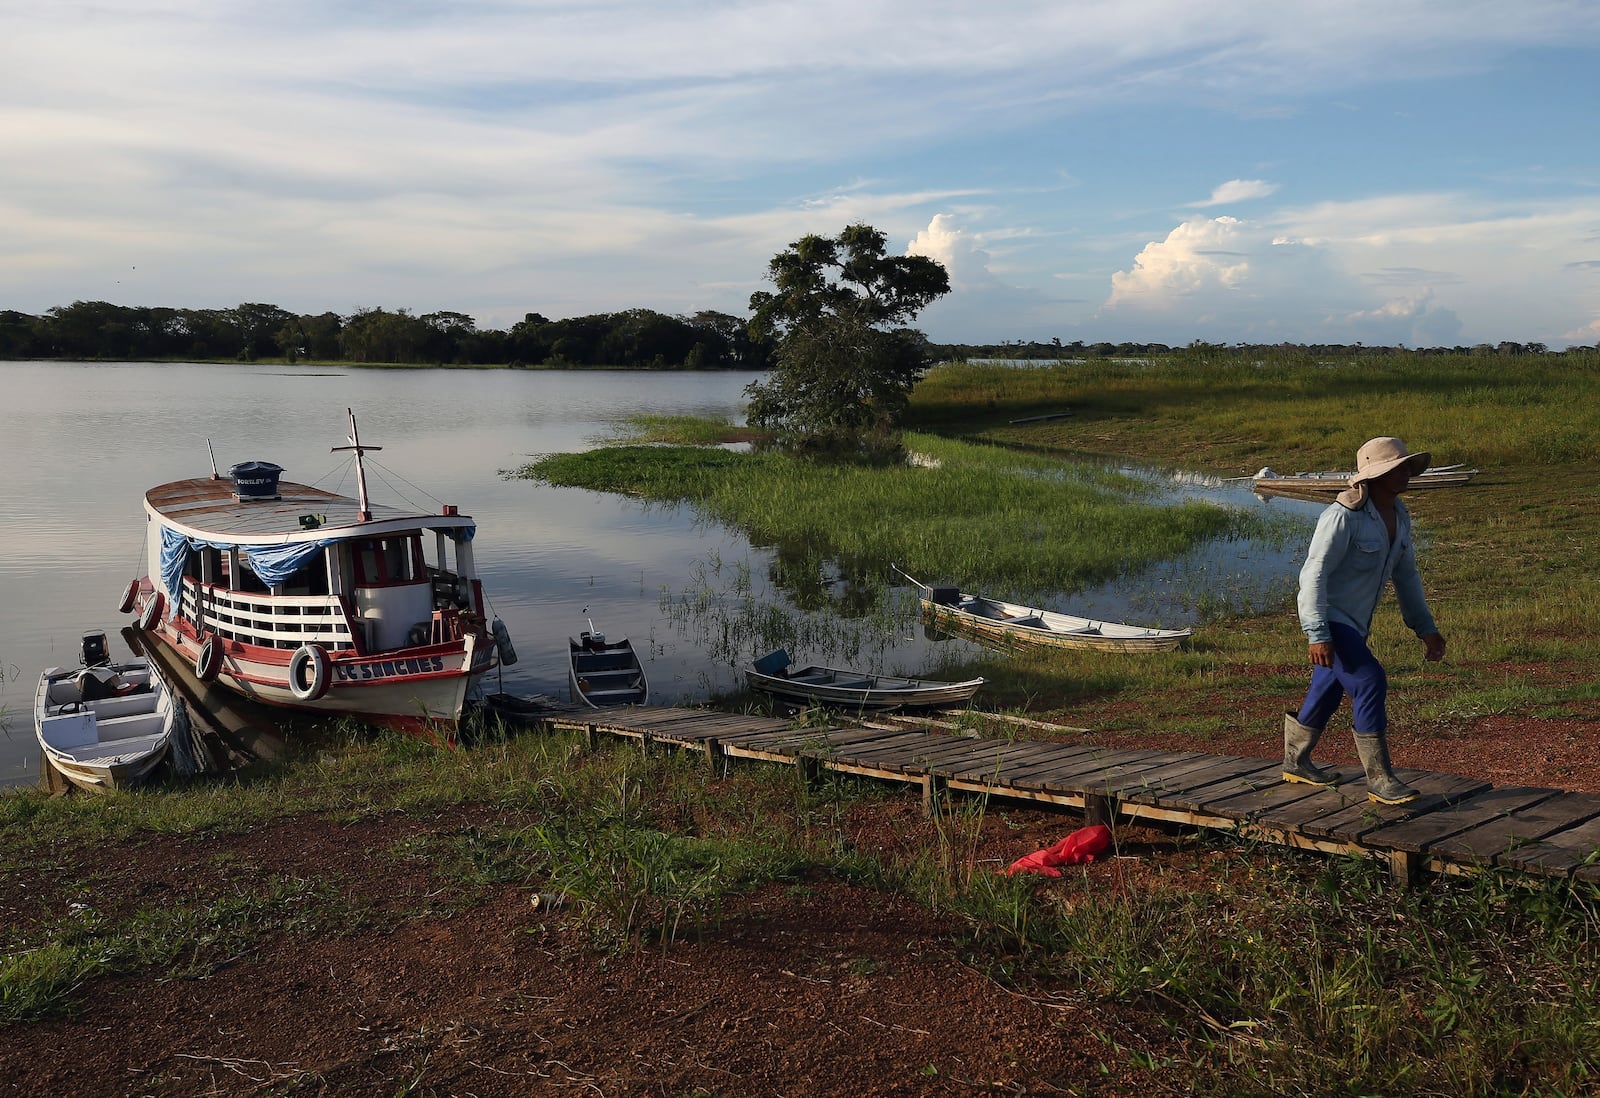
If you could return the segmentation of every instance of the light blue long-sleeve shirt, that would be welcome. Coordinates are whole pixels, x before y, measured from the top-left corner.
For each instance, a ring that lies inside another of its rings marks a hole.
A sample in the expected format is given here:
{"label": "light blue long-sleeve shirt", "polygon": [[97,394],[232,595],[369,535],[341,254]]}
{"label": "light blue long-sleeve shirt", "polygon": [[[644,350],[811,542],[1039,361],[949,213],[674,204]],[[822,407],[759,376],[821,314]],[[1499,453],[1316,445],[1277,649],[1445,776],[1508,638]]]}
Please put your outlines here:
{"label": "light blue long-sleeve shirt", "polygon": [[1392,578],[1404,622],[1420,639],[1438,631],[1425,599],[1415,559],[1410,515],[1403,502],[1396,500],[1396,531],[1391,544],[1384,520],[1369,497],[1360,508],[1353,510],[1335,502],[1320,515],[1299,580],[1298,614],[1309,644],[1330,641],[1330,623],[1343,623],[1368,636],[1374,613],[1384,588]]}

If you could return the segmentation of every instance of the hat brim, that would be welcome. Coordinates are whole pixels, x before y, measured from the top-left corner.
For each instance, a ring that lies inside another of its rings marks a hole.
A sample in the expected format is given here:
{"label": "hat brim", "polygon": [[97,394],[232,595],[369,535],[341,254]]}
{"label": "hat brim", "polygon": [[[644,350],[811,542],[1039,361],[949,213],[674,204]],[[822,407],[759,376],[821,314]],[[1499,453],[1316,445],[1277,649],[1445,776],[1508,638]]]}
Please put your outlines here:
{"label": "hat brim", "polygon": [[1380,478],[1397,468],[1407,466],[1412,477],[1419,475],[1427,468],[1431,459],[1431,452],[1423,451],[1372,466],[1353,475],[1348,482],[1353,487],[1362,483]]}

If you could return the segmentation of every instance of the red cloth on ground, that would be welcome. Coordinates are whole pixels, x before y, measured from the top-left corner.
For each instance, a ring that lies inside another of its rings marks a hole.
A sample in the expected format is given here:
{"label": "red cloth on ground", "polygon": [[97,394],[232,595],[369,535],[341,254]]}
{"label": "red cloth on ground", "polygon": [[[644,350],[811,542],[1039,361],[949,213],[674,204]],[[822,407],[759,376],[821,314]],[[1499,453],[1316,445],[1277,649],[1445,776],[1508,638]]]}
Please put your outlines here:
{"label": "red cloth on ground", "polygon": [[1097,855],[1110,848],[1112,844],[1112,832],[1106,825],[1090,825],[1072,833],[1049,848],[1025,856],[1012,863],[1007,871],[1008,876],[1021,872],[1034,872],[1053,877],[1062,876],[1057,866],[1092,862]]}

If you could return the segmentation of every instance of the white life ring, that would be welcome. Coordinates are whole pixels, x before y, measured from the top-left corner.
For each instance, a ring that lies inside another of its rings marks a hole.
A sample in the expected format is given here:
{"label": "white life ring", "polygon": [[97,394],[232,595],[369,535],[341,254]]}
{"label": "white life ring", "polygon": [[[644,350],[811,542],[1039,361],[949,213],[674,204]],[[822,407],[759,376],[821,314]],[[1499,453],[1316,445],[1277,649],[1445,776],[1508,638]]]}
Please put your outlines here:
{"label": "white life ring", "polygon": [[193,672],[201,682],[212,682],[220,672],[223,656],[223,645],[219,636],[213,633],[207,635],[195,659]]}
{"label": "white life ring", "polygon": [[124,614],[132,612],[137,603],[137,598],[140,588],[140,581],[136,579],[131,581],[126,589],[117,611]]}
{"label": "white life ring", "polygon": [[163,592],[155,591],[150,595],[145,604],[138,620],[140,628],[146,631],[151,631],[157,628],[160,623],[164,613],[166,600]]}
{"label": "white life ring", "polygon": [[317,701],[326,694],[331,682],[331,659],[326,649],[319,645],[307,643],[297,648],[291,657],[288,667],[289,687],[296,699],[303,701]]}

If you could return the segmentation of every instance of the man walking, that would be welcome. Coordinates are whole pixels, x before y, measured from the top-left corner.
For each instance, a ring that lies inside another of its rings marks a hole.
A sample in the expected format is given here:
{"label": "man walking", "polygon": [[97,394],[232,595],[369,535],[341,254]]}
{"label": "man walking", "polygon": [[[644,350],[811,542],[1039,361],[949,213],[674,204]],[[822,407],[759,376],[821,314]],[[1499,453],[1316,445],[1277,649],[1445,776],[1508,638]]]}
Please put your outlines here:
{"label": "man walking", "polygon": [[1379,437],[1361,446],[1349,488],[1320,517],[1299,579],[1298,612],[1307,639],[1312,670],[1310,687],[1299,712],[1285,713],[1283,781],[1336,785],[1338,777],[1311,762],[1310,755],[1344,696],[1350,696],[1357,751],[1366,774],[1369,799],[1384,804],[1405,804],[1420,795],[1393,775],[1387,747],[1386,673],[1367,645],[1373,615],[1384,587],[1392,580],[1404,622],[1425,643],[1427,661],[1442,660],[1446,647],[1427,605],[1415,561],[1409,512],[1399,498],[1413,476],[1427,467],[1429,453],[1408,454],[1399,438]]}

